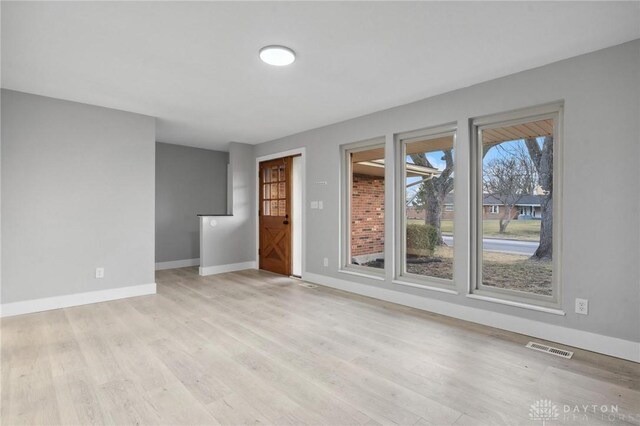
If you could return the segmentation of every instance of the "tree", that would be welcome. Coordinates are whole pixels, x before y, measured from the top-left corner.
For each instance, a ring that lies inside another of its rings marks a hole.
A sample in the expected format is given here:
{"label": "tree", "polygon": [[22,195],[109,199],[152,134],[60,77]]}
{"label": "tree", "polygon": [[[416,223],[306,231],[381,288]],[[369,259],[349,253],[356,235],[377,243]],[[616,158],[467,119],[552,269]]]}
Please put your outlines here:
{"label": "tree", "polygon": [[[453,154],[451,149],[444,150],[442,159],[445,163],[445,167],[439,176],[423,180],[414,199],[414,202],[418,209],[426,211],[425,219],[425,223],[432,226],[437,232],[438,240],[437,245],[444,245],[441,229],[441,220],[444,204],[445,197],[453,190],[454,184],[453,173],[454,169]],[[409,154],[414,164],[427,167],[434,168],[428,159],[425,153]]]}
{"label": "tree", "polygon": [[541,222],[540,239],[539,246],[531,258],[541,260],[552,260],[553,215],[552,190],[553,192],[553,136],[547,136],[543,138],[542,147],[538,142],[537,138],[531,138],[525,139],[525,144],[537,172],[539,186],[542,188],[543,192],[541,203],[541,214],[542,218]]}
{"label": "tree", "polygon": [[535,180],[535,171],[528,154],[524,151],[516,146],[507,148],[499,147],[504,151],[502,155],[491,160],[483,168],[483,189],[486,194],[496,199],[503,208],[503,213],[499,220],[499,233],[502,234],[506,233],[507,228],[514,217],[513,211],[523,196],[533,192]]}

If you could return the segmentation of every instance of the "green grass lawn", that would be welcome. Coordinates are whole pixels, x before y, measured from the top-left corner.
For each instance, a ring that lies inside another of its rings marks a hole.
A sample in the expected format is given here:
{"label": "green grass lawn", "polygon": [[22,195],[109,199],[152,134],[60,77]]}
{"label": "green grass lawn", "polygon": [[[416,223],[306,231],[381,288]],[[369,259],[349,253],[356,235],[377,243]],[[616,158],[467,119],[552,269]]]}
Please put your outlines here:
{"label": "green grass lawn", "polygon": [[[509,225],[505,234],[499,234],[499,220],[485,220],[483,223],[484,236],[488,238],[497,238],[530,241],[539,241],[540,225],[540,220],[530,220],[524,221],[513,220]],[[444,220],[441,224],[443,234],[453,234],[453,224],[451,220]],[[414,219],[409,219],[408,223],[424,223],[424,220]]]}

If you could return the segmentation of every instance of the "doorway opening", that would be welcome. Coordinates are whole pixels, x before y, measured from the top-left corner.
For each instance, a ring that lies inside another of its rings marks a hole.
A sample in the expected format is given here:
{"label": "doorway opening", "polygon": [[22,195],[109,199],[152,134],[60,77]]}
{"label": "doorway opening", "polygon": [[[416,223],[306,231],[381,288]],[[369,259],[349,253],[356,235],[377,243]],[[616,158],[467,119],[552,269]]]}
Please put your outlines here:
{"label": "doorway opening", "polygon": [[258,171],[258,260],[259,268],[283,275],[301,277],[302,271],[302,164],[300,155],[283,157],[259,162]]}

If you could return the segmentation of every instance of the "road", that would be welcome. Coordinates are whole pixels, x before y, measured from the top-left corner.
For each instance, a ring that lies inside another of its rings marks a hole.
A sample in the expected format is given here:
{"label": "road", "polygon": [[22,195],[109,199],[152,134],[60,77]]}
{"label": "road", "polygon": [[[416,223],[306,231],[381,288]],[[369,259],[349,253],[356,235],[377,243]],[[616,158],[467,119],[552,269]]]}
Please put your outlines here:
{"label": "road", "polygon": [[[539,244],[538,242],[497,239],[483,239],[483,250],[518,254],[532,256]],[[448,246],[453,246],[453,238],[450,236],[443,236],[444,241]]]}

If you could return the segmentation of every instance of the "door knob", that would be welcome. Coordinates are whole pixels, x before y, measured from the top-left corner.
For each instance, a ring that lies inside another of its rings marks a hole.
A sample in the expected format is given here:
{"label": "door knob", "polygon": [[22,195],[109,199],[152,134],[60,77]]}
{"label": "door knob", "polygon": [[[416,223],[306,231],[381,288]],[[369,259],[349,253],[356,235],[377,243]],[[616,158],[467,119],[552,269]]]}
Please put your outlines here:
{"label": "door knob", "polygon": [[289,224],[288,218],[288,214],[286,215],[285,216],[285,221],[284,219],[283,224],[287,225],[288,224]]}

